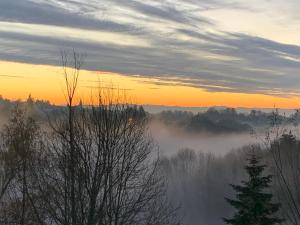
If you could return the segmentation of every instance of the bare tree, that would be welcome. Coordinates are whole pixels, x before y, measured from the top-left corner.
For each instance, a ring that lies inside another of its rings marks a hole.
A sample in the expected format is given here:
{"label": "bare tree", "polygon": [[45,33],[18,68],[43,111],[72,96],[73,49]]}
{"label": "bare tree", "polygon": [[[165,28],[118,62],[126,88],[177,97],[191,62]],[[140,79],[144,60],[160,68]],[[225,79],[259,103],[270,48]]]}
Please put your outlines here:
{"label": "bare tree", "polygon": [[45,216],[47,223],[61,225],[132,225],[136,224],[143,225],[175,224],[175,209],[169,204],[163,179],[160,175],[155,147],[147,131],[147,117],[134,107],[123,102],[120,93],[112,88],[99,89],[98,94],[90,106],[73,105],[81,66],[82,64],[78,54],[74,53],[72,58],[73,68],[67,68],[68,60],[64,55],[62,58],[67,92],[67,112],[66,116],[51,124],[53,131],[45,144],[45,148],[40,154],[39,165],[35,175],[36,181],[36,191],[40,193],[41,203],[39,209],[40,213]]}
{"label": "bare tree", "polygon": [[1,169],[0,176],[0,202],[1,202],[9,187],[9,186],[14,178],[16,177],[17,168],[16,167],[16,163],[14,155],[14,153],[6,151],[8,150],[2,146],[1,145],[0,162]]}
{"label": "bare tree", "polygon": [[77,223],[76,217],[77,211],[77,203],[75,197],[75,184],[76,162],[76,157],[77,157],[75,148],[74,131],[74,111],[73,106],[75,93],[77,88],[79,75],[82,64],[82,56],[77,54],[73,49],[73,66],[69,72],[68,69],[69,64],[68,57],[66,53],[61,53],[62,59],[62,65],[64,73],[66,88],[66,92],[68,111],[68,131],[69,149],[70,153],[69,155],[70,159],[68,167],[69,172],[70,182],[68,185],[71,190],[70,202],[71,204],[71,221],[70,221],[72,225],[76,225]]}
{"label": "bare tree", "polygon": [[4,169],[7,179],[1,193],[2,200],[1,209],[2,218],[4,218],[8,221],[17,223],[22,225],[29,224],[29,221],[34,221],[37,215],[32,209],[34,208],[33,199],[29,192],[31,172],[33,168],[34,160],[38,143],[37,135],[39,128],[35,121],[31,117],[27,116],[24,110],[17,106],[12,113],[9,123],[4,128],[1,134],[2,140],[2,150],[1,155],[4,157],[0,159],[4,166]]}
{"label": "bare tree", "polygon": [[271,120],[271,127],[267,133],[265,140],[265,146],[269,151],[271,158],[271,163],[273,171],[276,175],[274,178],[275,183],[273,188],[276,193],[278,198],[283,205],[281,211],[283,215],[287,220],[287,222],[296,225],[300,224],[300,187],[299,189],[300,181],[300,146],[296,138],[292,133],[290,129],[286,128],[280,119],[280,116],[277,109],[272,113]]}

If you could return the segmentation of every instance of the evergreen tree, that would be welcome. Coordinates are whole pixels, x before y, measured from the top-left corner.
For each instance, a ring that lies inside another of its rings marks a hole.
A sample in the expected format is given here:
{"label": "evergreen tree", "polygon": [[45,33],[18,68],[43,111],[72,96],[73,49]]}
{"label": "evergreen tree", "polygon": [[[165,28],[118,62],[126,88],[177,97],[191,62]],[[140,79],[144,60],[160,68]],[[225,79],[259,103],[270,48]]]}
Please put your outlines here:
{"label": "evergreen tree", "polygon": [[260,165],[257,157],[253,153],[248,160],[248,164],[245,168],[249,176],[248,181],[242,181],[242,185],[231,185],[233,189],[237,192],[236,196],[236,200],[226,199],[237,211],[231,219],[223,219],[227,224],[238,225],[269,225],[278,224],[284,221],[280,218],[276,217],[274,214],[279,210],[281,204],[272,203],[273,195],[264,191],[269,188],[272,181],[272,175],[264,176],[262,174],[267,165]]}

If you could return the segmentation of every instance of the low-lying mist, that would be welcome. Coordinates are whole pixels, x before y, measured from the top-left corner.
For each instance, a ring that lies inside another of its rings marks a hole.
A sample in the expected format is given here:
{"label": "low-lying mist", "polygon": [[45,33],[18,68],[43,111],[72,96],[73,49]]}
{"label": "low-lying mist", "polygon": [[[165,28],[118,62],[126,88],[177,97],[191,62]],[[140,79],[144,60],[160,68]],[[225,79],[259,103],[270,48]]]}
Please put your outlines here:
{"label": "low-lying mist", "polygon": [[240,148],[245,145],[249,145],[254,144],[258,142],[257,136],[252,134],[250,132],[214,134],[207,132],[190,133],[171,125],[167,125],[158,121],[152,121],[149,126],[150,132],[154,140],[158,145],[160,149],[161,154],[164,155],[170,156],[178,152],[178,150],[186,148],[193,149],[198,152],[208,153],[212,153],[216,155],[224,155],[234,149]]}

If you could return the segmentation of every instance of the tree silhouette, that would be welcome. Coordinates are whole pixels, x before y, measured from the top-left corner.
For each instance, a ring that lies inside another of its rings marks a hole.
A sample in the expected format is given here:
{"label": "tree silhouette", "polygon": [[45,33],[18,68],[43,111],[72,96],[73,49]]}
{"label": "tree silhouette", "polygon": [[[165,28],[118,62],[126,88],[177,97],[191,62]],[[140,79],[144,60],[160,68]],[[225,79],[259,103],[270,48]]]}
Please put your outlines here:
{"label": "tree silhouette", "polygon": [[274,215],[279,209],[281,204],[273,203],[272,201],[273,195],[264,191],[269,188],[272,181],[272,175],[263,176],[262,174],[266,167],[266,165],[260,165],[258,159],[255,154],[251,154],[248,160],[248,164],[245,168],[249,176],[249,181],[242,181],[242,185],[231,185],[233,189],[237,192],[236,196],[236,200],[230,199],[226,199],[237,211],[232,218],[228,219],[225,218],[224,220],[227,224],[238,225],[269,225],[278,224],[284,221],[280,218]]}

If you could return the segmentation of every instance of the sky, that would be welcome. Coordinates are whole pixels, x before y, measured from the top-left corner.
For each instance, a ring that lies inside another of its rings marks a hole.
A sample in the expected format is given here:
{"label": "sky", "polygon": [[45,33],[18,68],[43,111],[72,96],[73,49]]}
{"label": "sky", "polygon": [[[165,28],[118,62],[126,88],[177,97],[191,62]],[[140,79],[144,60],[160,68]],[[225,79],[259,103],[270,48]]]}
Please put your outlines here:
{"label": "sky", "polygon": [[15,99],[24,99],[31,93],[32,97],[47,99],[54,103],[64,104],[62,71],[60,65],[60,52],[74,50],[85,55],[78,93],[78,98],[88,98],[100,82],[105,85],[112,85],[125,92],[138,104],[172,105],[183,106],[207,106],[300,108],[300,2],[296,0],[114,0],[0,0],[0,93],[5,97]]}

